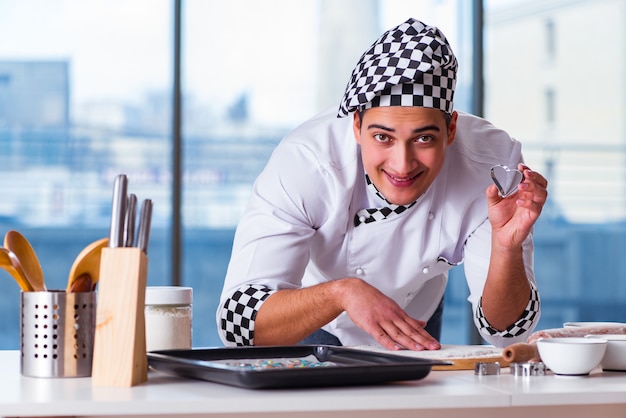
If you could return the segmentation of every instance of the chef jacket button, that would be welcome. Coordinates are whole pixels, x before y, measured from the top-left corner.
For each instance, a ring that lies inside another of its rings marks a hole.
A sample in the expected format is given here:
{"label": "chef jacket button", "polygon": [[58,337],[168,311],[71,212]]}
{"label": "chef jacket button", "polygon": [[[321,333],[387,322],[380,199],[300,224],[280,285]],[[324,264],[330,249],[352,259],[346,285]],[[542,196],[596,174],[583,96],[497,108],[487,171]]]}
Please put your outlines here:
{"label": "chef jacket button", "polygon": [[365,216],[360,216],[359,219],[360,223],[364,223],[366,219]]}
{"label": "chef jacket button", "polygon": [[422,269],[422,273],[424,274],[428,274],[429,272],[429,267],[425,267]]}
{"label": "chef jacket button", "polygon": [[357,268],[355,272],[356,272],[357,275],[362,275],[364,272],[365,271],[361,268]]}
{"label": "chef jacket button", "polygon": [[434,215],[431,211],[430,213],[429,211],[428,218],[430,220],[434,219]]}

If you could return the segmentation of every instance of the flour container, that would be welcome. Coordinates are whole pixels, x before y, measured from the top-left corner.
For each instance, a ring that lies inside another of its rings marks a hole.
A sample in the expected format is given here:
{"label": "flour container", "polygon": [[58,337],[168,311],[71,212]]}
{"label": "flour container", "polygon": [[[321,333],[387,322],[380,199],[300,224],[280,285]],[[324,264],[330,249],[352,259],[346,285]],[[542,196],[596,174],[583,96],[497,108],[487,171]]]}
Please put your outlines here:
{"label": "flour container", "polygon": [[191,287],[165,286],[150,286],[146,288],[145,305],[146,345],[147,351],[174,349],[190,349],[192,345],[192,308],[193,292]]}

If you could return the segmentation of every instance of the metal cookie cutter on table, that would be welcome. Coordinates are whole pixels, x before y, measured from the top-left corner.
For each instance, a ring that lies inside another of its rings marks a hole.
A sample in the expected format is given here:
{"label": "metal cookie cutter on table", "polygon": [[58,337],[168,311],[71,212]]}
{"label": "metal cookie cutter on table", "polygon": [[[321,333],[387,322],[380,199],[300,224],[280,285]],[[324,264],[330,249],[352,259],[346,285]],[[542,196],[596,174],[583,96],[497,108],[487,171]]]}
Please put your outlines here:
{"label": "metal cookie cutter on table", "polygon": [[476,362],[474,372],[475,375],[500,375],[500,364],[497,362]]}
{"label": "metal cookie cutter on table", "polygon": [[541,376],[545,375],[546,371],[546,367],[543,362],[520,362],[518,363],[511,363],[510,368],[511,374],[515,376],[520,376],[524,377],[529,376]]}

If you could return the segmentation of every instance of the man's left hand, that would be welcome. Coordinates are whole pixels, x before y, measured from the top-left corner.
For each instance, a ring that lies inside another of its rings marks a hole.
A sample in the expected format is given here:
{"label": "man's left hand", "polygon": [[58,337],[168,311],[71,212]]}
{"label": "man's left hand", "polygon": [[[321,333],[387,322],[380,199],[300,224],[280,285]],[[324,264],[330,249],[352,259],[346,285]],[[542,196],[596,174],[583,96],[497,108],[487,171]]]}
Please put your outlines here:
{"label": "man's left hand", "polygon": [[510,249],[520,247],[526,238],[538,218],[547,199],[547,180],[539,173],[531,170],[528,166],[520,163],[517,168],[523,175],[523,181],[519,184],[517,192],[505,198],[500,196],[495,185],[489,186],[486,191],[489,217],[494,235],[495,242],[503,248]]}

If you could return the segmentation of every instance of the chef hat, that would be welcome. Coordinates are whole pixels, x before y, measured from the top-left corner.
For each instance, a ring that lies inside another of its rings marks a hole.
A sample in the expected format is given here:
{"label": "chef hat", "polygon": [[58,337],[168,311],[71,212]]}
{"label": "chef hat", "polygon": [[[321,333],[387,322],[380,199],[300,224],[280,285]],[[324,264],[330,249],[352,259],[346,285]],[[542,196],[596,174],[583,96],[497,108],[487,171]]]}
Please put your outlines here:
{"label": "chef hat", "polygon": [[450,114],[453,109],[453,98],[456,82],[457,60],[445,36],[438,28],[426,25],[416,19],[410,19],[398,26],[386,32],[362,55],[353,71],[339,108],[338,117],[346,116],[351,112],[381,106],[418,106],[439,109]]}

